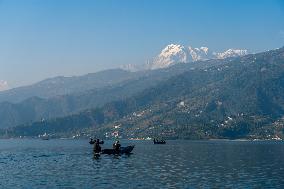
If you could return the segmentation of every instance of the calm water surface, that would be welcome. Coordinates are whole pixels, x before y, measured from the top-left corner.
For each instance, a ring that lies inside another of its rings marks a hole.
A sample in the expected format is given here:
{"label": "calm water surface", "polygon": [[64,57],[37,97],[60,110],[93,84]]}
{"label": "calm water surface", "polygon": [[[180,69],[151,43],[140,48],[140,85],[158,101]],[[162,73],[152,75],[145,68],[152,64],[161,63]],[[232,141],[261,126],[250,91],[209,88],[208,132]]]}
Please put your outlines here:
{"label": "calm water surface", "polygon": [[[94,158],[92,151],[92,146],[88,144],[88,140],[51,140],[47,141],[39,140],[12,140],[0,140],[0,188],[284,188],[284,142],[261,142],[227,141],[170,141],[165,145],[154,145],[149,141],[122,141],[122,145],[135,144],[135,148],[133,154],[120,156],[102,155],[98,158]],[[107,141],[102,148],[111,147],[111,141]]]}

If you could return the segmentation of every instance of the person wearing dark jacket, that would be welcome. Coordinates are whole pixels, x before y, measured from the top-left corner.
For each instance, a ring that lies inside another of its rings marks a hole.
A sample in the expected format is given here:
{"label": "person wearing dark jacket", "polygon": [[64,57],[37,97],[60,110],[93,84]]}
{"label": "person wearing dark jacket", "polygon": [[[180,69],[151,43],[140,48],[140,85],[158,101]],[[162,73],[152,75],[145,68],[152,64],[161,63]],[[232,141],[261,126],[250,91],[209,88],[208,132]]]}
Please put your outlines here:
{"label": "person wearing dark jacket", "polygon": [[97,153],[101,152],[101,148],[99,139],[96,139],[95,143],[94,144],[94,152]]}
{"label": "person wearing dark jacket", "polygon": [[120,153],[119,152],[121,146],[119,142],[120,141],[116,141],[113,145],[113,149],[114,149],[116,153]]}

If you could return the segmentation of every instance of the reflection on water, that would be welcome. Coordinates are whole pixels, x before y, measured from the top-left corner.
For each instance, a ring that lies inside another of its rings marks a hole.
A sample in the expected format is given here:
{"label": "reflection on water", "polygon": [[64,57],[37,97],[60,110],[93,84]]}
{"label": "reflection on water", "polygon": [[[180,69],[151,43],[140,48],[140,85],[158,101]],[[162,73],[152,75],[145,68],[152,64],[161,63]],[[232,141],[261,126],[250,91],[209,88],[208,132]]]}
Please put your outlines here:
{"label": "reflection on water", "polygon": [[[154,145],[149,141],[122,141],[122,145],[136,144],[132,154],[128,155],[99,155],[95,156],[92,152],[92,146],[88,144],[88,140],[52,140],[48,141],[36,140],[0,140],[0,188],[225,188],[284,188],[284,165],[283,161],[284,153],[284,142],[254,142],[220,141],[170,141],[165,145]],[[111,141],[104,143],[103,148],[111,148]]]}

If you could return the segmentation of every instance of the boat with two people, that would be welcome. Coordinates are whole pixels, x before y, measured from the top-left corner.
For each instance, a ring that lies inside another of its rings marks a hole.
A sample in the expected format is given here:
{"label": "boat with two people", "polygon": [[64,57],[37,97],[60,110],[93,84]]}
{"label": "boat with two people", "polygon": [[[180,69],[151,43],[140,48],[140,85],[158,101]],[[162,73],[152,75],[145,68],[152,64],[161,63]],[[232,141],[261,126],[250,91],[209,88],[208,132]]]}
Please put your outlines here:
{"label": "boat with two people", "polygon": [[[100,155],[98,154],[118,155],[127,154],[131,154],[132,150],[134,149],[135,145],[125,146],[127,147],[121,147],[121,146],[118,140],[113,144],[113,148],[111,149],[101,149],[100,143],[101,144],[99,139],[96,139],[93,144],[94,144],[94,146],[93,150],[95,154]],[[89,142],[90,144],[92,143],[90,142]]]}

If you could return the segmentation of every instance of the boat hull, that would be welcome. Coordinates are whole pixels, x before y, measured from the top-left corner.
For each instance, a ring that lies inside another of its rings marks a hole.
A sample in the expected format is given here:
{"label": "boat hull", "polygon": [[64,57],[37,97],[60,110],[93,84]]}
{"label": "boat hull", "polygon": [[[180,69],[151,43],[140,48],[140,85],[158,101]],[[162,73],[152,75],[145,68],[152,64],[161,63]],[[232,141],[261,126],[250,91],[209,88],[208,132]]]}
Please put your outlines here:
{"label": "boat hull", "polygon": [[166,142],[165,141],[161,142],[155,142],[154,140],[154,144],[166,144]]}
{"label": "boat hull", "polygon": [[134,148],[134,145],[131,146],[123,147],[122,147],[118,150],[120,151],[117,151],[113,149],[105,149],[101,151],[101,154],[109,154],[107,155],[116,154],[130,154]]}

